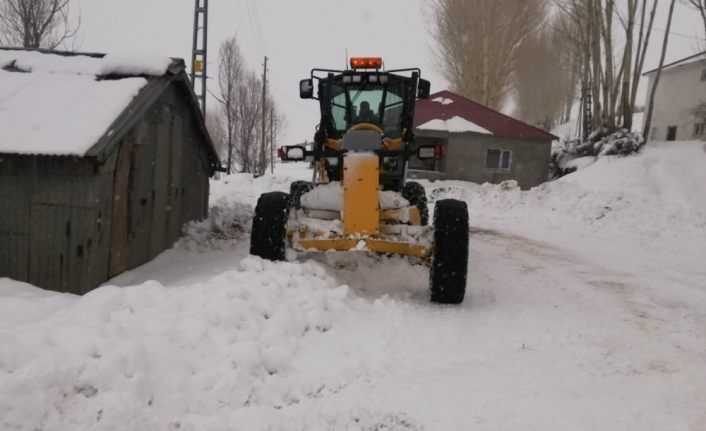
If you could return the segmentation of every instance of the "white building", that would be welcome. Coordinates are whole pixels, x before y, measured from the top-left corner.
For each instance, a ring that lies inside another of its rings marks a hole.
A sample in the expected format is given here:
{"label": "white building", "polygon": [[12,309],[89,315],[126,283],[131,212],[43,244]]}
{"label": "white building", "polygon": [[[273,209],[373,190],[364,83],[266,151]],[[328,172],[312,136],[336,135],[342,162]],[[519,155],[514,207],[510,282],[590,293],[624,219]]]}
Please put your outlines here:
{"label": "white building", "polygon": [[[655,104],[650,138],[656,140],[681,140],[706,139],[706,119],[697,117],[693,111],[701,104],[706,104],[706,51],[664,66],[655,97]],[[649,78],[647,106],[657,70],[656,69],[643,74]]]}

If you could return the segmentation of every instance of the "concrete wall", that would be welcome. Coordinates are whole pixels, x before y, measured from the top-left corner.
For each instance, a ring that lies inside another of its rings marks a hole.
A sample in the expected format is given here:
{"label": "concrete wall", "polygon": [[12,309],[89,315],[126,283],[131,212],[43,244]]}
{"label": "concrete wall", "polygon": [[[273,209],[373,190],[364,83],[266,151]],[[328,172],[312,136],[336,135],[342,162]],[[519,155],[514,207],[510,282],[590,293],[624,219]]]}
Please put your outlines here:
{"label": "concrete wall", "polygon": [[[444,134],[443,141],[447,148],[446,155],[436,162],[436,171],[443,172],[443,178],[451,180],[463,180],[478,183],[498,183],[508,180],[515,180],[525,190],[543,183],[547,180],[548,176],[551,148],[551,141],[538,139],[512,138],[470,133]],[[498,170],[485,168],[488,149],[507,150],[512,152],[510,170]],[[420,138],[417,143],[440,137],[442,135],[419,131]],[[435,179],[440,176],[435,173],[426,176],[420,171],[415,171],[409,176],[414,176]]]}
{"label": "concrete wall", "polygon": [[[695,118],[690,112],[701,103],[706,103],[706,81],[701,80],[702,74],[706,68],[706,60],[663,71],[655,97],[655,108],[652,121],[652,129],[650,133],[650,139],[659,140],[666,140],[668,127],[677,126],[676,140],[706,139],[706,136],[694,136],[694,125],[703,121]],[[656,73],[651,73],[649,77],[649,84],[645,104],[649,104],[649,98]]]}

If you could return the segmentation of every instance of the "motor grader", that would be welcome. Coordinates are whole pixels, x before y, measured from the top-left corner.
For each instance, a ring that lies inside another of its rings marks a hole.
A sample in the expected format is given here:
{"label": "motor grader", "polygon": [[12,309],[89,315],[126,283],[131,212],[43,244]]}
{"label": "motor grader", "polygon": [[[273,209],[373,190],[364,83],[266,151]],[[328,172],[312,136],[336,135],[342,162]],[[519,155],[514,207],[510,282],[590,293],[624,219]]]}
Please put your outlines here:
{"label": "motor grader", "polygon": [[410,256],[419,259],[430,267],[430,297],[433,302],[455,304],[463,302],[466,287],[469,233],[466,202],[450,199],[436,201],[432,226],[428,226],[428,213],[426,193],[421,183],[406,181],[408,160],[413,157],[425,160],[437,158],[437,147],[415,145],[413,129],[415,100],[429,98],[430,82],[420,78],[420,69],[383,70],[381,58],[352,58],[349,70],[313,69],[310,77],[300,82],[300,98],[319,100],[321,117],[312,147],[287,146],[280,149],[280,155],[284,161],[310,161],[313,166],[312,181],[297,181],[291,184],[290,193],[274,192],[262,194],[257,203],[253,220],[250,253],[268,260],[285,260],[287,247],[300,251],[346,251],[353,250]]}

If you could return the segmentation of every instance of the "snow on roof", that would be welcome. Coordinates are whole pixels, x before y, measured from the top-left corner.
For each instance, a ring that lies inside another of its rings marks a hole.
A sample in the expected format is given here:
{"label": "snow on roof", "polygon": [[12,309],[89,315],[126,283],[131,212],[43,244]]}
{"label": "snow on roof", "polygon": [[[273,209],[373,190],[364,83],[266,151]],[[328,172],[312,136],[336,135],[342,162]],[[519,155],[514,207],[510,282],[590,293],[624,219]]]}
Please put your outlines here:
{"label": "snow on roof", "polygon": [[458,133],[471,132],[492,135],[493,133],[486,129],[472,122],[458,116],[454,116],[453,118],[447,120],[439,119],[433,119],[417,127],[418,129],[422,130],[445,131],[451,133]]}
{"label": "snow on roof", "polygon": [[434,102],[439,103],[443,105],[447,105],[453,103],[453,100],[448,98],[440,97],[438,97],[432,100],[432,102]]}
{"label": "snow on roof", "polygon": [[[113,122],[147,83],[146,78],[129,76],[141,75],[162,76],[172,63],[171,59],[158,56],[151,57],[144,55],[64,55],[34,51],[0,50],[0,153],[63,155],[83,156],[106,133]],[[100,80],[97,76],[128,76],[122,79],[110,79]]]}
{"label": "snow on roof", "polygon": [[432,94],[429,99],[417,101],[414,122],[416,128],[424,130],[433,130],[448,131],[453,133],[465,132],[469,131],[478,133],[491,134],[497,136],[552,140],[558,139],[549,133],[491,109],[458,94],[446,90]]}

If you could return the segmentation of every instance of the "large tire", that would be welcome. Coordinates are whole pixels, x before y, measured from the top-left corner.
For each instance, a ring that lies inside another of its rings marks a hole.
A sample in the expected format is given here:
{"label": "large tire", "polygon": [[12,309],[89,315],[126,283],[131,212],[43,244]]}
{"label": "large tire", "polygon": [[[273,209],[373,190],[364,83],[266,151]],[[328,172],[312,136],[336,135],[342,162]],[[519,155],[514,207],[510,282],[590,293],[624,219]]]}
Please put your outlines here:
{"label": "large tire", "polygon": [[296,181],[290,184],[290,190],[291,206],[296,209],[300,208],[300,204],[301,196],[306,193],[313,189],[313,184],[308,181]]}
{"label": "large tire", "polygon": [[422,226],[426,226],[428,224],[429,214],[425,189],[419,182],[407,182],[402,189],[401,193],[404,198],[409,201],[410,205],[417,207],[420,213]]}
{"label": "large tire", "polygon": [[257,203],[253,220],[252,227],[250,249],[251,254],[268,260],[279,261],[285,260],[286,244],[286,227],[290,209],[290,197],[287,193],[279,192],[263,193]]}
{"label": "large tire", "polygon": [[447,304],[457,304],[462,303],[465,295],[468,265],[469,223],[469,218],[466,203],[458,200],[448,199],[437,201],[434,214],[434,228],[433,261],[430,273],[430,289],[432,302]]}

